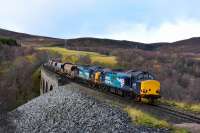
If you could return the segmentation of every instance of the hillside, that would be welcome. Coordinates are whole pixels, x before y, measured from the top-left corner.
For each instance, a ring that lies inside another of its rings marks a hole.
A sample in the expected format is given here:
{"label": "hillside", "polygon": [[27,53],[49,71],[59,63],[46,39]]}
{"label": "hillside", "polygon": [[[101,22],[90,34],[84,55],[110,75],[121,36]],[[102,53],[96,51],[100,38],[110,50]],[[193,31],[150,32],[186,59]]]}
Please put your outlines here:
{"label": "hillside", "polygon": [[[107,48],[108,49],[114,49],[118,48],[127,49],[134,49],[151,50],[149,51],[156,50],[162,50],[169,51],[173,50],[183,52],[193,52],[195,53],[200,52],[200,37],[195,37],[193,38],[187,39],[171,43],[165,42],[152,43],[146,44],[147,43],[134,42],[122,40],[101,39],[97,38],[84,38],[68,39],[66,48],[67,47],[68,48],[79,50],[82,50],[97,51],[97,49]],[[177,49],[174,49],[175,48]]]}
{"label": "hillside", "polygon": [[173,43],[176,48],[180,50],[178,51],[187,52],[191,52],[196,53],[200,52],[200,37],[194,37],[189,39],[178,41]]}
{"label": "hillside", "polygon": [[3,38],[9,38],[17,40],[17,42],[21,44],[23,46],[28,46],[32,45],[30,46],[46,45],[60,45],[64,43],[63,39],[53,38],[49,37],[45,37],[36,35],[32,35],[23,33],[15,32],[3,29],[0,29],[0,37]]}
{"label": "hillside", "polygon": [[99,48],[103,47],[110,48],[137,48],[145,50],[154,50],[158,48],[163,44],[159,43],[161,44],[147,44],[138,42],[134,42],[123,40],[115,40],[107,39],[91,38],[78,38],[76,39],[68,39],[67,43],[67,47],[79,47],[77,46],[86,47],[94,47],[98,48],[99,46]]}
{"label": "hillside", "polygon": [[[200,37],[196,37],[188,39],[177,41],[172,43],[164,42],[152,43],[146,44],[148,43],[135,42],[123,40],[117,40],[98,38],[92,38],[86,37],[88,38],[81,38],[67,39],[67,42],[65,46],[66,47],[70,49],[79,50],[93,51],[98,52],[98,49],[101,49],[107,53],[109,52],[108,49],[118,49],[116,48],[125,49],[134,49],[151,50],[149,51],[163,49],[166,51],[170,51],[172,50],[190,53],[195,53],[200,52]],[[34,35],[23,33],[15,32],[3,29],[0,29],[0,37],[6,38],[10,38],[14,39],[23,46],[52,46],[50,45],[64,46],[65,42],[63,39]]]}

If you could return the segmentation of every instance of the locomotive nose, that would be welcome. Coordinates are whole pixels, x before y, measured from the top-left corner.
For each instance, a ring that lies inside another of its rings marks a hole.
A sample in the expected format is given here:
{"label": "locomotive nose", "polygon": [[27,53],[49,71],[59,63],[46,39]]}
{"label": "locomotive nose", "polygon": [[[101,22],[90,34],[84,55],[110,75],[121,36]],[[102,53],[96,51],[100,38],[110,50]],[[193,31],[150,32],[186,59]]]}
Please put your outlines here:
{"label": "locomotive nose", "polygon": [[160,97],[160,82],[159,82],[156,80],[144,80],[146,81],[141,81],[141,86],[140,93],[142,97],[149,98],[156,98]]}

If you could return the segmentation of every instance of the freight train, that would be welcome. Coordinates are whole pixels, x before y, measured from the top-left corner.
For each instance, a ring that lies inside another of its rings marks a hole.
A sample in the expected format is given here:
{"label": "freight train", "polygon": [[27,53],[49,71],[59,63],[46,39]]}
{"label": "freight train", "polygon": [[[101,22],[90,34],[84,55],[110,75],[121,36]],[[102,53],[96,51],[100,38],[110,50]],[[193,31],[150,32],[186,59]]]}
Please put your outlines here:
{"label": "freight train", "polygon": [[125,96],[134,97],[136,101],[141,101],[142,98],[145,98],[152,102],[157,99],[161,97],[160,94],[160,82],[157,80],[155,78],[151,73],[145,71],[141,71],[127,70],[129,71],[121,70],[113,70],[108,68],[104,68],[99,66],[81,65],[74,64],[70,63],[61,63],[61,62],[50,59],[46,65],[52,69],[56,72],[64,75],[71,80],[82,82],[89,85],[91,87],[96,87],[107,90],[120,95]]}

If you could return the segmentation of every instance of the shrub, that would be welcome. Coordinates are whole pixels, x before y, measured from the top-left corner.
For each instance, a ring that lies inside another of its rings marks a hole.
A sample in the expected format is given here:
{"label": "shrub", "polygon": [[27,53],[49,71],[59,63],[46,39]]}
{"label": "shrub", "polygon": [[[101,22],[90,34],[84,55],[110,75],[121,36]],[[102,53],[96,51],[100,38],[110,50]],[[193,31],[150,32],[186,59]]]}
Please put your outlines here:
{"label": "shrub", "polygon": [[0,38],[0,46],[3,45],[16,46],[18,46],[17,42],[16,41],[16,40],[8,38]]}
{"label": "shrub", "polygon": [[83,65],[88,64],[88,65],[91,64],[91,60],[89,56],[85,55],[87,56],[80,55],[78,58],[77,63],[80,64],[85,64]]}

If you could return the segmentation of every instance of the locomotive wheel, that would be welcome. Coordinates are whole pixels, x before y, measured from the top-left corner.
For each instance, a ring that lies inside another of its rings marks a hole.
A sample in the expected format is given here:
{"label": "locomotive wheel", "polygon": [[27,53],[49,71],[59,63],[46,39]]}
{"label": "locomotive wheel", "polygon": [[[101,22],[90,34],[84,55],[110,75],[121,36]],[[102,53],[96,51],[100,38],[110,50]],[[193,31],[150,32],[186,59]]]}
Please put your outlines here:
{"label": "locomotive wheel", "polygon": [[116,93],[115,90],[116,89],[111,88],[110,91],[112,93]]}
{"label": "locomotive wheel", "polygon": [[124,92],[125,91],[121,90],[121,96],[124,97]]}
{"label": "locomotive wheel", "polygon": [[110,88],[104,85],[103,86],[103,90],[107,92],[111,91],[110,90]]}
{"label": "locomotive wheel", "polygon": [[136,100],[137,102],[141,102],[141,96],[136,96]]}
{"label": "locomotive wheel", "polygon": [[88,82],[89,86],[89,87],[93,88],[93,83],[92,82]]}
{"label": "locomotive wheel", "polygon": [[126,97],[127,97],[127,91],[124,91],[123,96]]}
{"label": "locomotive wheel", "polygon": [[93,82],[92,84],[92,88],[96,88],[96,86]]}
{"label": "locomotive wheel", "polygon": [[97,85],[97,89],[101,89],[101,85],[99,85],[101,84]]}
{"label": "locomotive wheel", "polygon": [[150,104],[154,104],[155,102],[154,98],[150,98],[149,101]]}
{"label": "locomotive wheel", "polygon": [[118,90],[118,93],[121,97],[123,95],[123,91],[122,90]]}

